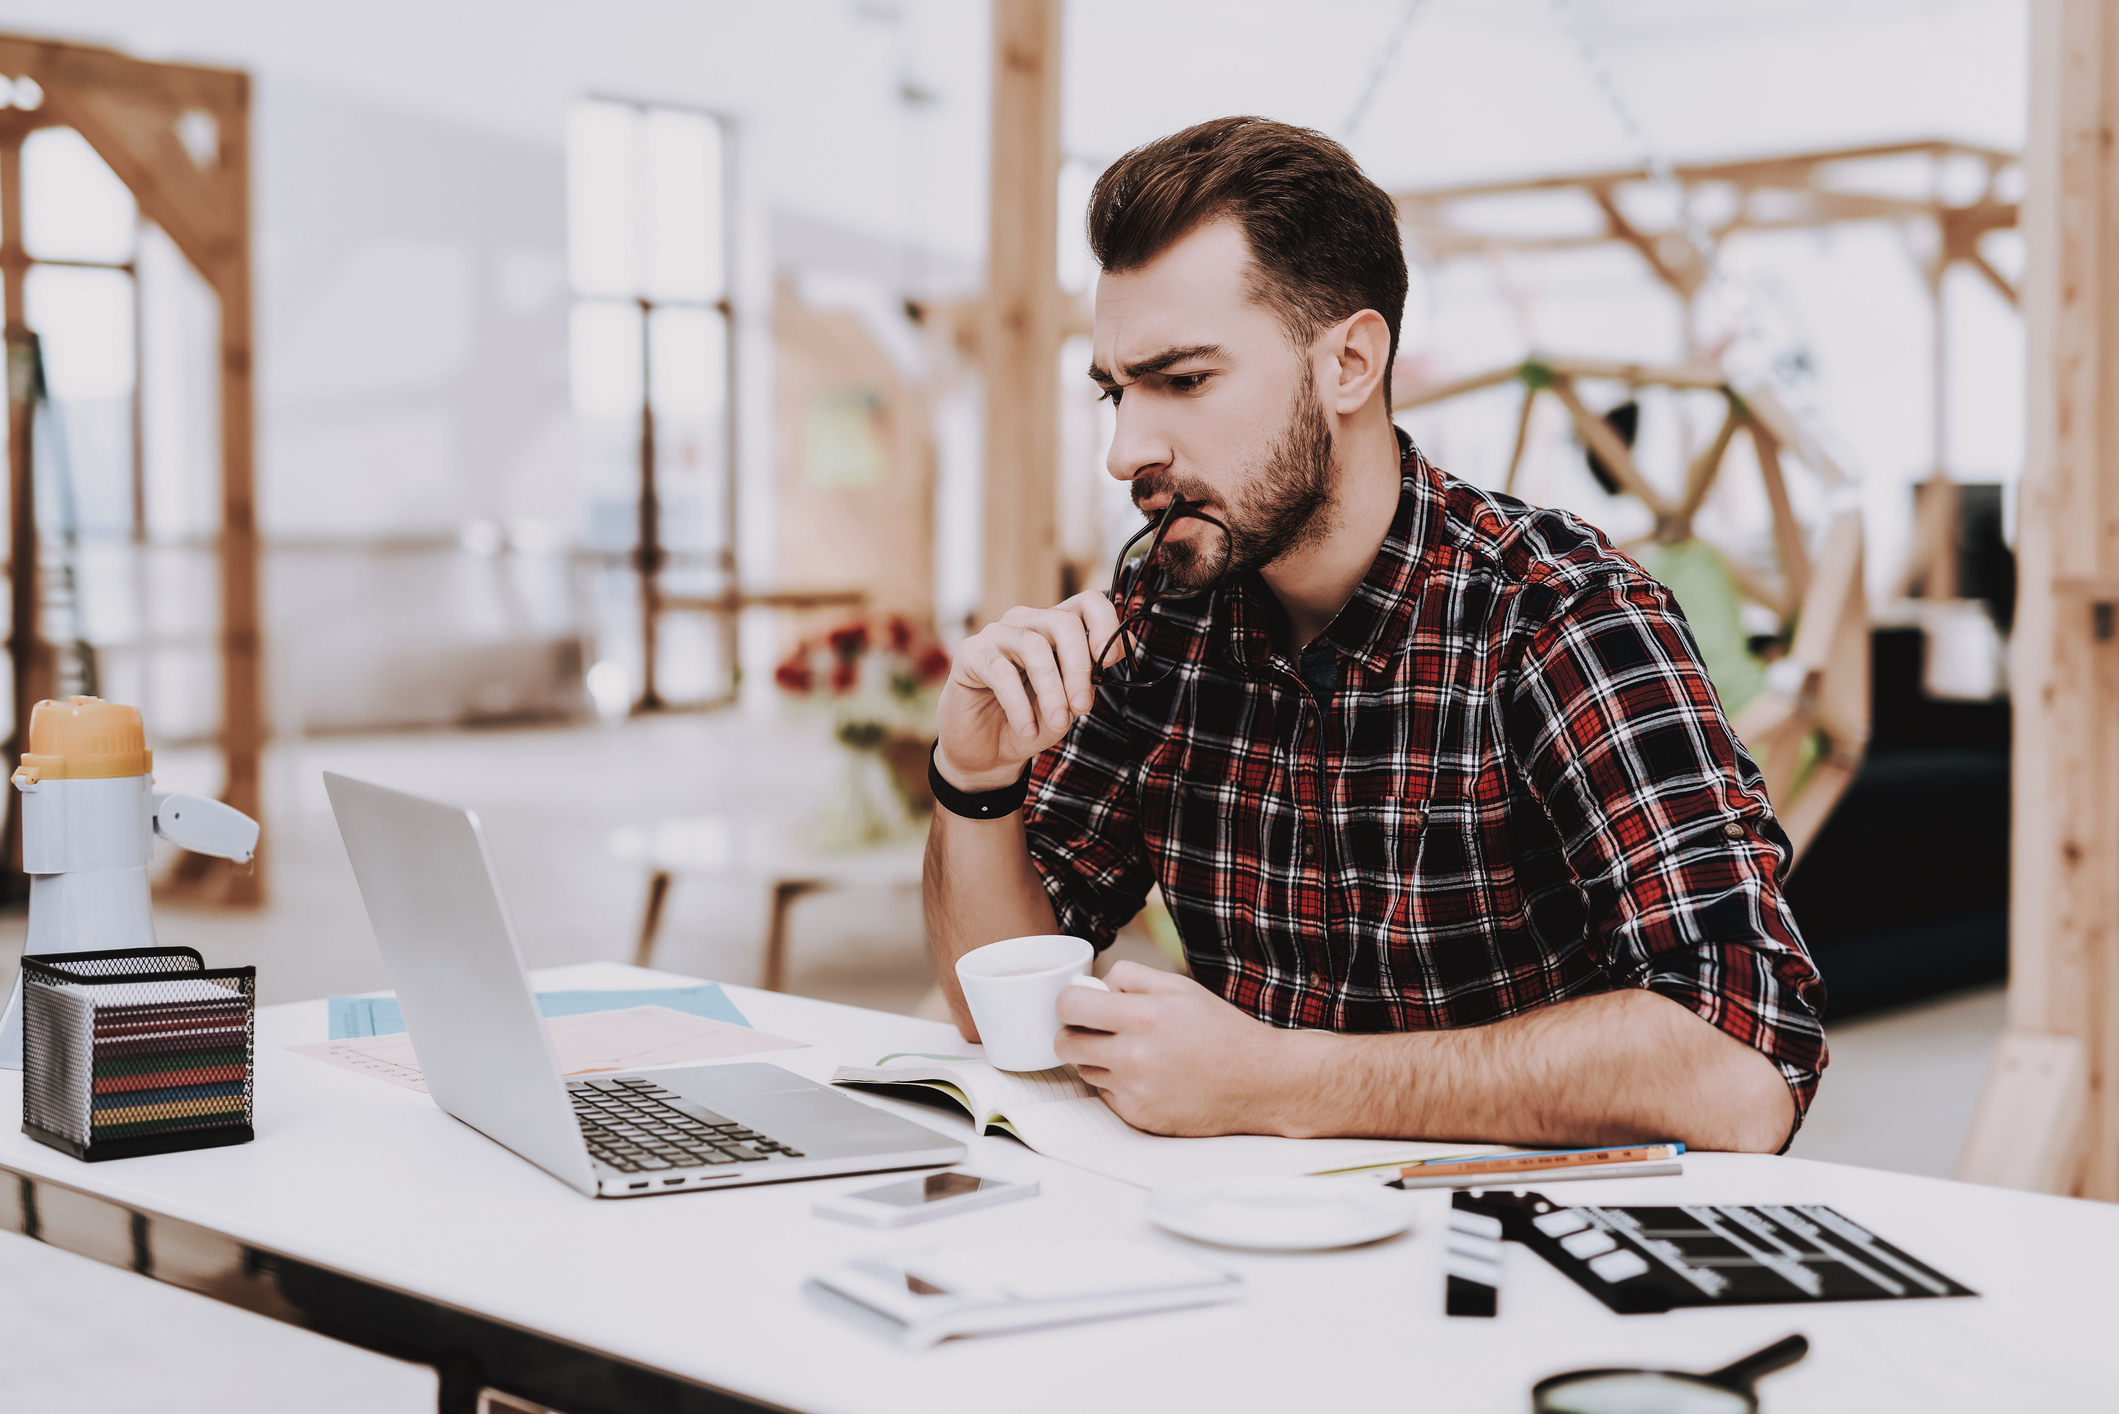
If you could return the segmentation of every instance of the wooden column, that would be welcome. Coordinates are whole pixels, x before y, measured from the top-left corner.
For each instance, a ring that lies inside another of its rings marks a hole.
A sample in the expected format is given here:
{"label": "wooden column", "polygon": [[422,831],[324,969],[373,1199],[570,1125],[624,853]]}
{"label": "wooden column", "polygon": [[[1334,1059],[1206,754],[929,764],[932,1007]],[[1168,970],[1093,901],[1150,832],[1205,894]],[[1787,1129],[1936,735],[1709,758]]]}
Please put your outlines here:
{"label": "wooden column", "polygon": [[[260,760],[266,728],[262,697],[259,548],[255,506],[255,426],[251,279],[249,85],[243,72],[142,61],[108,50],[0,35],[0,73],[34,76],[45,94],[36,122],[74,127],[130,190],[143,217],[158,224],[217,294],[220,308],[219,366],[222,524],[220,540],[223,750],[227,773],[222,799],[262,821]],[[228,880],[217,896],[227,903],[255,903],[263,898],[262,847],[256,873],[231,876],[216,862],[214,878]],[[201,121],[209,125],[213,141],[187,146],[178,128]],[[183,877],[201,880],[205,856],[191,856]]]}
{"label": "wooden column", "polygon": [[[12,682],[12,727],[3,768],[11,774],[27,744],[27,725],[32,707],[43,691],[38,632],[39,572],[33,472],[34,340],[23,313],[28,257],[23,243],[21,153],[29,127],[18,119],[0,128],[0,295],[5,307],[5,372],[6,376],[10,611],[7,643]],[[19,872],[21,855],[20,798],[8,788],[4,845],[0,843],[0,894],[11,902],[27,896],[27,878]]]}
{"label": "wooden column", "polygon": [[1057,532],[1057,477],[1059,450],[1058,357],[1062,309],[1056,271],[1060,140],[1061,0],[994,0],[990,208],[984,338],[984,537],[982,616],[989,622],[1017,604],[1050,605],[1060,598],[1060,556]]}
{"label": "wooden column", "polygon": [[2119,127],[2119,11],[2103,0],[2034,0],[2031,10],[2030,122],[2022,225],[2026,236],[2027,446],[2019,515],[2019,591],[2012,665],[2014,732],[2009,1023],[1960,1161],[1959,1177],[2119,1201],[2119,850],[2119,476],[2119,240],[2119,169],[2112,136]]}
{"label": "wooden column", "polygon": [[[265,736],[259,543],[255,491],[255,398],[250,241],[250,91],[247,74],[217,75],[219,159],[216,165],[222,205],[217,258],[209,275],[220,302],[222,493],[221,569],[224,802],[263,822],[261,758]],[[263,844],[251,873],[216,872],[227,879],[225,901],[250,906],[264,901]]]}

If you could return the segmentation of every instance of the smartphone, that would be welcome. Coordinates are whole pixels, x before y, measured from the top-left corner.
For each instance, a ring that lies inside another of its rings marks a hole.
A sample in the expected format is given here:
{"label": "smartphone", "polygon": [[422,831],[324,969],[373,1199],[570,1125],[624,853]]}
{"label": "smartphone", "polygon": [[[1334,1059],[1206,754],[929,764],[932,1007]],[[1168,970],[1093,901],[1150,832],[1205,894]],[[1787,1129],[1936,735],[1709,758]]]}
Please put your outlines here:
{"label": "smartphone", "polygon": [[955,1171],[948,1171],[909,1178],[863,1191],[818,1200],[812,1207],[816,1214],[873,1227],[899,1227],[1036,1195],[1040,1188],[1036,1181],[1008,1180]]}

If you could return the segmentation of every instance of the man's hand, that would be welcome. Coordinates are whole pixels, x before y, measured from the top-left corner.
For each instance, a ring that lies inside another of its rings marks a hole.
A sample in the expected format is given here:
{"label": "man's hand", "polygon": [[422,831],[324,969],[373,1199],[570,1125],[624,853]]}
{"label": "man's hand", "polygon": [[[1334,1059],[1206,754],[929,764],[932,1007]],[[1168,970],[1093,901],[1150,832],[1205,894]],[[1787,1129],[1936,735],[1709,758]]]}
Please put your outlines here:
{"label": "man's hand", "polygon": [[1088,590],[1051,609],[1016,608],[960,645],[938,708],[939,741],[935,762],[943,777],[960,790],[976,792],[1012,785],[1027,761],[1058,741],[1077,718],[1092,709],[1096,695],[1091,679],[1092,653],[1104,650],[1117,630],[1117,616],[1106,595]]}
{"label": "man's hand", "polygon": [[[1106,595],[1090,590],[1052,609],[1017,608],[960,645],[939,704],[935,769],[959,791],[980,792],[1010,787],[1022,773],[1023,763],[1057,742],[1079,716],[1093,709],[1092,653],[1106,650],[1117,629],[1116,613]],[[965,953],[996,940],[1058,931],[1053,907],[1028,851],[1022,812],[985,820],[965,819],[938,809],[929,832],[923,891],[928,937],[941,987],[967,1040],[978,1036],[955,975],[955,962]]]}
{"label": "man's hand", "polygon": [[1075,987],[1061,991],[1056,1009],[1064,1028],[1056,1039],[1056,1053],[1103,1093],[1112,1110],[1134,1127],[1155,1133],[1187,1136],[1235,1133],[1275,1134],[1299,1132],[1289,1127],[1314,1070],[1300,1043],[1304,1034],[1273,1027],[1246,1014],[1192,980],[1122,961],[1104,978],[1111,992]]}

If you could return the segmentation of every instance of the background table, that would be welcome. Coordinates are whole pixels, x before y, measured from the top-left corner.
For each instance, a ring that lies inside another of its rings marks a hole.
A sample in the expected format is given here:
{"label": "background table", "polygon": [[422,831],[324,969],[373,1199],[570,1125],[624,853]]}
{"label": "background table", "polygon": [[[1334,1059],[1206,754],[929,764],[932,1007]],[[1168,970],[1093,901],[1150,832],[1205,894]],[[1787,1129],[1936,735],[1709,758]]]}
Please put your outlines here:
{"label": "background table", "polygon": [[[1006,1137],[976,1137],[953,1112],[875,1100],[965,1138],[977,1168],[1041,1181],[1041,1197],[891,1234],[813,1218],[813,1199],[878,1181],[859,1177],[617,1202],[586,1200],[408,1092],[283,1050],[325,1034],[321,1001],[260,1011],[256,1144],[86,1166],[17,1135],[19,1082],[0,1089],[0,1161],[40,1196],[141,1212],[152,1231],[225,1235],[255,1253],[253,1287],[335,1291],[377,1320],[426,1302],[435,1330],[461,1330],[477,1369],[443,1370],[445,1402],[475,1376],[568,1410],[723,1409],[758,1404],[817,1413],[1035,1411],[1428,1407],[1519,1414],[1536,1377],[1577,1366],[1642,1364],[1707,1369],[1798,1329],[1814,1343],[1810,1358],[1765,1385],[1767,1410],[2108,1408],[2119,1372],[2112,1339],[2112,1270],[2119,1261],[2119,1208],[1767,1156],[1689,1155],[1684,1177],[1566,1184],[1568,1202],[1825,1202],[1982,1293],[1975,1299],[1683,1311],[1661,1316],[1616,1317],[1527,1252],[1510,1247],[1499,1319],[1449,1320],[1441,1311],[1446,1191],[1403,1195],[1418,1222],[1410,1237],[1329,1254],[1250,1254],[1195,1246],[1147,1224],[1143,1191],[1035,1155]],[[1173,1247],[1242,1273],[1250,1292],[1241,1304],[905,1351],[801,1298],[808,1275],[848,1256],[994,1239],[1090,1233]],[[961,1043],[945,1025],[731,986],[730,994],[759,1028],[814,1043],[766,1058],[813,1077],[896,1050],[950,1051]],[[599,963],[538,974],[545,988],[671,984],[690,980]],[[125,1266],[134,1247],[118,1227],[98,1255]]]}
{"label": "background table", "polygon": [[794,902],[807,895],[839,888],[917,889],[921,882],[926,833],[857,850],[822,851],[808,845],[801,820],[745,820],[728,814],[671,818],[612,831],[606,840],[606,854],[616,862],[645,870],[648,888],[634,958],[635,967],[651,966],[663,912],[676,878],[687,876],[726,882],[756,881],[768,890],[768,919],[760,976],[763,989],[779,993],[785,986],[790,915]]}

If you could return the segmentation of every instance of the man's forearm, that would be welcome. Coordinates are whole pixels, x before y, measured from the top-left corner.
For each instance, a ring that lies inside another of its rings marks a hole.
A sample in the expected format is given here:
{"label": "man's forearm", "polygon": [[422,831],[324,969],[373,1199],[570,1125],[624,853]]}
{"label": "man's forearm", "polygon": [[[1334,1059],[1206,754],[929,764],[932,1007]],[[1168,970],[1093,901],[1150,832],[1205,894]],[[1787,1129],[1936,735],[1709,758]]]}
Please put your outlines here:
{"label": "man's forearm", "polygon": [[1674,1139],[1700,1149],[1770,1151],[1782,1146],[1795,1121],[1794,1101],[1776,1065],[1671,999],[1640,989],[1577,998],[1488,1026],[1448,1031],[1353,1036],[1298,1032],[1287,1039],[1295,1069],[1304,1079],[1289,1090],[1279,1132],[1406,1137],[1530,1144],[1595,1144]]}
{"label": "man's forearm", "polygon": [[1049,900],[1029,855],[1020,811],[998,820],[970,820],[937,807],[930,828],[923,879],[923,896],[927,936],[936,963],[938,980],[967,1039],[977,1038],[956,978],[954,962],[973,949],[1001,939],[1055,932],[1057,925]]}

